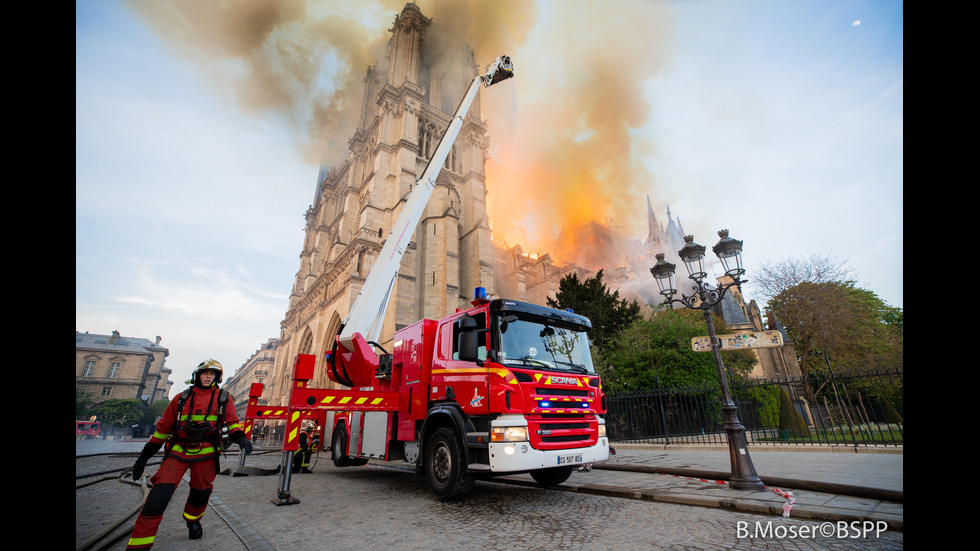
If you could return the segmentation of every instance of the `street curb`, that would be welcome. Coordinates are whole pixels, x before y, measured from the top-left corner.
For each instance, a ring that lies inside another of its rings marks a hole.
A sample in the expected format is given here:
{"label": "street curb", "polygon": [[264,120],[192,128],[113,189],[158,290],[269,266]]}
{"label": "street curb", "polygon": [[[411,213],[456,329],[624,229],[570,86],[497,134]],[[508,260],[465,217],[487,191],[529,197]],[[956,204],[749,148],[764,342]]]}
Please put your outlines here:
{"label": "street curb", "polygon": [[[904,455],[904,446],[877,447],[873,446],[858,446],[843,444],[827,444],[805,445],[779,444],[750,444],[749,448],[750,452],[789,452],[848,453],[887,454]],[[615,449],[632,450],[694,451],[720,451],[729,452],[728,444],[667,444],[611,442],[610,446]],[[615,455],[609,458],[614,459]]]}
{"label": "street curb", "polygon": [[[736,497],[724,498],[669,492],[661,492],[592,484],[576,485],[563,485],[548,488],[569,492],[693,506],[719,508],[733,511],[770,516],[783,516],[782,505],[769,505]],[[868,514],[851,513],[823,506],[803,505],[796,503],[792,509],[791,518],[828,522],[886,522],[889,530],[902,532],[904,528],[903,518],[888,514]],[[541,488],[536,482],[509,477],[496,477],[493,481],[515,485]]]}
{"label": "street curb", "polygon": [[[898,503],[904,503],[904,491],[899,491],[834,483],[779,477],[763,476],[759,479],[767,486],[789,488],[825,493],[845,495]],[[686,468],[645,465],[638,465],[623,463],[604,462],[593,466],[594,469],[652,474],[662,474],[701,479],[729,481],[731,473]]]}

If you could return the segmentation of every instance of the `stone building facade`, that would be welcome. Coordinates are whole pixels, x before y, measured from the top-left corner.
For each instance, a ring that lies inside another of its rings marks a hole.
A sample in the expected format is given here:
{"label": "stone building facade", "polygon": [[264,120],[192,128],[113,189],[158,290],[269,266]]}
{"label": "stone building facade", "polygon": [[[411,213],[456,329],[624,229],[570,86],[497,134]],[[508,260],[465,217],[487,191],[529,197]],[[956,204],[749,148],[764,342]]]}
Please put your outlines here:
{"label": "stone building facade", "polygon": [[[267,386],[273,379],[278,338],[271,338],[258,349],[232,375],[226,372],[222,387],[229,392],[234,399],[235,407],[240,417],[244,414],[248,401],[251,387],[253,383],[261,383]],[[268,401],[265,397],[259,399],[259,405],[267,405]]]}
{"label": "stone building facade", "polygon": [[[424,170],[467,85],[479,71],[471,55],[468,63],[449,67],[435,62],[438,52],[429,52],[423,39],[432,22],[411,2],[396,18],[392,27],[386,69],[371,67],[366,72],[359,127],[349,141],[349,155],[344,165],[320,171],[313,202],[306,214],[305,237],[298,270],[281,329],[276,361],[277,379],[270,392],[270,400],[286,404],[293,357],[301,352],[318,355],[315,386],[329,386],[321,361],[358,294],[413,186]],[[473,289],[480,286],[495,293],[493,253],[486,207],[485,162],[488,142],[486,124],[482,121],[479,94],[471,107],[399,268],[381,335],[381,345],[389,346],[395,330],[423,318],[440,318],[468,303]]]}
{"label": "stone building facade", "polygon": [[117,330],[108,335],[102,334],[81,333],[76,331],[76,391],[87,395],[95,402],[111,399],[139,399],[149,404],[159,400],[168,400],[173,382],[169,378],[173,371],[164,365],[170,350],[160,345],[161,337],[156,337],[154,341],[143,338],[121,336]]}
{"label": "stone building facade", "polygon": [[[713,309],[713,313],[724,320],[730,333],[737,333],[768,330],[767,329],[779,330],[782,336],[783,346],[775,348],[758,348],[748,350],[756,357],[757,362],[749,376],[756,378],[780,379],[801,377],[802,373],[793,344],[785,331],[776,321],[772,314],[768,313],[768,319],[764,319],[755,299],[747,303],[739,289],[732,287],[726,294],[723,300]],[[731,281],[730,277],[724,276],[718,279],[720,285]]]}

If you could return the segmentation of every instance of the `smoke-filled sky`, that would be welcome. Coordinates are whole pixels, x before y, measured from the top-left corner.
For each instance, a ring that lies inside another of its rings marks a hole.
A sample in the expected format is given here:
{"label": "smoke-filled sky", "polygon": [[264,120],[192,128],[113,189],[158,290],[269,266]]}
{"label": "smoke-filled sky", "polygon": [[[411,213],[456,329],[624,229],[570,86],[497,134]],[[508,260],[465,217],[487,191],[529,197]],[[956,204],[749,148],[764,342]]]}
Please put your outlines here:
{"label": "smoke-filled sky", "polygon": [[[901,1],[661,0],[490,0],[452,1],[417,1],[433,22],[432,40],[452,55],[459,40],[472,45],[477,63],[488,64],[502,52],[512,56],[517,77],[482,92],[483,118],[489,123],[488,207],[496,239],[545,254],[562,228],[599,219],[643,240],[646,236],[646,197],[663,223],[668,209],[702,245],[713,246],[722,227],[743,241],[749,281],[758,263],[825,254],[846,262],[859,286],[874,291],[892,306],[903,306],[903,5]],[[163,339],[178,388],[196,363],[213,356],[232,374],[268,337],[277,337],[299,261],[305,211],[312,201],[318,166],[342,161],[359,112],[365,67],[383,64],[388,31],[405,1],[266,0],[158,1],[76,0],[76,331]]]}

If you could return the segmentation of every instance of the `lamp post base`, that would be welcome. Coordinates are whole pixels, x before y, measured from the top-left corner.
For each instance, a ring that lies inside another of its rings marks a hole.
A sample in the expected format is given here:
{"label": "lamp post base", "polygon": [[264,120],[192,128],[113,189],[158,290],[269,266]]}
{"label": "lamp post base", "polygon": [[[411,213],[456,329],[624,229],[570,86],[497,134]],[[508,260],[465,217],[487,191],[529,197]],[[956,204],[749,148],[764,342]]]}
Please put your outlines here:
{"label": "lamp post base", "polygon": [[737,490],[765,490],[765,486],[757,474],[748,450],[744,427],[738,422],[735,405],[722,406],[727,421],[725,427],[728,439],[731,467],[730,488]]}

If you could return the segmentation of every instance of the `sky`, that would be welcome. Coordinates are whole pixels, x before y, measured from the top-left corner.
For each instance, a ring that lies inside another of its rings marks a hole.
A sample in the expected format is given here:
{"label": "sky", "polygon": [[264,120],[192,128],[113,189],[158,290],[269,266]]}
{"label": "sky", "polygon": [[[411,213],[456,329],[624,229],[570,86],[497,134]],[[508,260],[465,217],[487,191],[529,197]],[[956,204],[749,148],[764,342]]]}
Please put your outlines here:
{"label": "sky", "polygon": [[[662,223],[670,212],[699,243],[711,247],[722,227],[744,242],[747,298],[753,299],[752,270],[763,263],[825,255],[845,262],[858,286],[873,291],[888,304],[903,308],[903,3],[895,1],[669,0],[419,2],[421,8],[448,37],[457,30],[483,65],[502,52],[512,56],[516,77],[483,92],[483,117],[489,125],[488,208],[496,238],[542,254],[573,217],[606,220],[642,240],[646,235],[646,197]],[[318,170],[344,158],[352,124],[347,118],[366,65],[376,63],[402,1],[345,2],[306,0],[227,2],[76,0],[76,331],[162,339],[177,389],[203,359],[218,358],[229,376],[271,337],[277,337],[299,264],[306,210],[313,200]]]}

